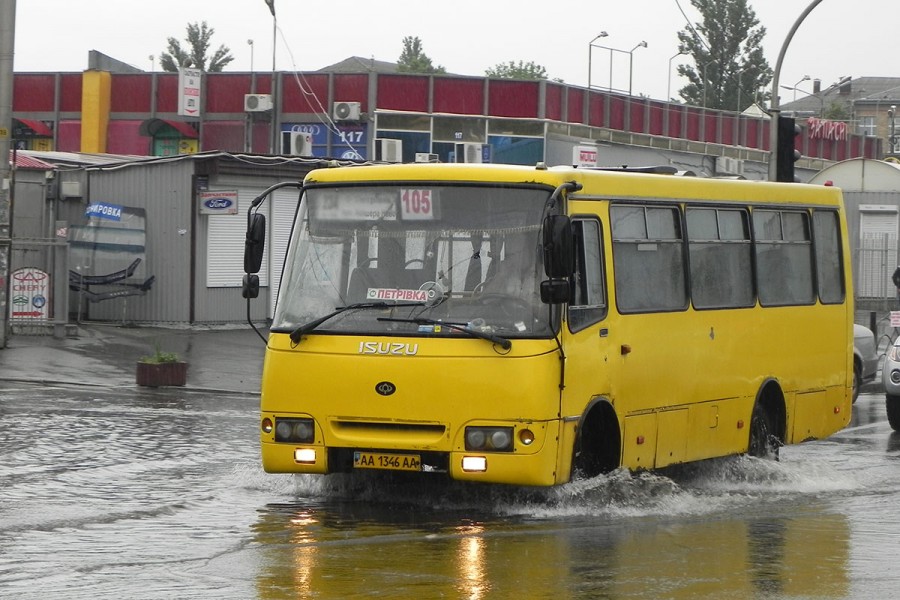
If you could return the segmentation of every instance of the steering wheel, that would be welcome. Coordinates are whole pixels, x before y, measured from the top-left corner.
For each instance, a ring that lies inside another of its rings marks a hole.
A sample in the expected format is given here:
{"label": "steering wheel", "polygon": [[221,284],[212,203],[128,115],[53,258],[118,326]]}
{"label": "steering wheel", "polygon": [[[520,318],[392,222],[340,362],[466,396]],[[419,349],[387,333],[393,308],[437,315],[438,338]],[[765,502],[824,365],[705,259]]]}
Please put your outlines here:
{"label": "steering wheel", "polygon": [[405,262],[404,267],[405,268],[414,263],[420,263],[424,266],[425,263],[424,259],[418,258],[414,258]]}
{"label": "steering wheel", "polygon": [[477,296],[479,301],[489,306],[494,305],[498,307],[507,315],[511,316],[520,310],[525,312],[526,314],[530,314],[532,307],[530,303],[519,297],[508,294],[493,292],[495,293],[483,293]]}

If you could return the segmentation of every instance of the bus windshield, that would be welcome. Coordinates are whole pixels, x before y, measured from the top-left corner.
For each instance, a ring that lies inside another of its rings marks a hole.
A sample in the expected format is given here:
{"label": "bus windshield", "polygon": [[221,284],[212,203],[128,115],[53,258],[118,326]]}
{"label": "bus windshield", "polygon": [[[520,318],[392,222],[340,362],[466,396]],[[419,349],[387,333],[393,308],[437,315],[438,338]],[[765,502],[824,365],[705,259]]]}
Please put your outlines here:
{"label": "bus windshield", "polygon": [[382,335],[461,336],[467,330],[510,338],[550,337],[550,309],[540,301],[540,282],[544,277],[540,239],[541,220],[551,189],[533,186],[439,185],[418,182],[393,184],[314,187],[306,189],[285,261],[272,327],[272,331]]}

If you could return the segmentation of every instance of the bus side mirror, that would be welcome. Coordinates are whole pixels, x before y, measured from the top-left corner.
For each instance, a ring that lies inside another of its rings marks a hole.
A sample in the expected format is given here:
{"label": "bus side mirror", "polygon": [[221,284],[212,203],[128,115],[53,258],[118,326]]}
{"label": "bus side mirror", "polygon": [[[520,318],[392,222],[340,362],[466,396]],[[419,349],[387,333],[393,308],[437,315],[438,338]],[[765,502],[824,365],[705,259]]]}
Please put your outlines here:
{"label": "bus side mirror", "polygon": [[571,300],[572,288],[569,280],[560,279],[543,280],[540,285],[540,293],[541,301],[545,304],[560,304],[569,302]]}
{"label": "bus side mirror", "polygon": [[257,298],[259,294],[259,277],[255,274],[246,274],[243,276],[242,287],[242,297],[248,299]]}
{"label": "bus side mirror", "polygon": [[571,277],[574,271],[574,238],[570,218],[565,215],[548,215],[545,219],[543,225],[543,237],[542,241],[544,269],[547,276],[552,279],[562,279]]}
{"label": "bus side mirror", "polygon": [[265,245],[265,236],[266,228],[264,215],[259,213],[253,213],[248,218],[248,225],[246,234],[244,254],[244,269],[245,273],[252,274],[260,272]]}

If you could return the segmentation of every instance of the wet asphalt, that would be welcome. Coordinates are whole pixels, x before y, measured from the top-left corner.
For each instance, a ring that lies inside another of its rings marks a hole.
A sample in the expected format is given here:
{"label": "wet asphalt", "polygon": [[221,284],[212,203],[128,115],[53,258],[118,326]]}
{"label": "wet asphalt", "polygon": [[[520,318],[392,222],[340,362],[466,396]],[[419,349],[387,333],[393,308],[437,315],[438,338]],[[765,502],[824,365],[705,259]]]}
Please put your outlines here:
{"label": "wet asphalt", "polygon": [[[265,343],[248,325],[238,326],[167,328],[93,323],[70,326],[66,336],[11,334],[7,336],[7,347],[0,349],[0,380],[121,387],[136,387],[136,364],[142,357],[153,354],[157,350],[177,354],[179,359],[188,363],[186,388],[201,391],[259,394]],[[264,328],[261,335],[268,336]]]}

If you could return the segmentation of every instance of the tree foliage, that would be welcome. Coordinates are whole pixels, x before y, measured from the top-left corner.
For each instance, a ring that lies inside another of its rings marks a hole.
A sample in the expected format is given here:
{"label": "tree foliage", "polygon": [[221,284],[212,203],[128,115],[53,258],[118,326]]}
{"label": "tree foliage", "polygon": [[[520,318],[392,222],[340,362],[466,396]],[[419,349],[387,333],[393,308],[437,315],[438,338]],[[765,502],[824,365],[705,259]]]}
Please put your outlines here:
{"label": "tree foliage", "polygon": [[539,80],[548,79],[547,73],[545,67],[537,64],[532,61],[526,63],[521,60],[517,62],[511,60],[506,63],[500,63],[485,71],[487,77],[510,79],[520,79]]}
{"label": "tree foliage", "polygon": [[168,37],[168,50],[160,55],[160,63],[163,71],[176,72],[180,66],[188,66],[208,72],[221,72],[225,66],[234,60],[229,48],[221,44],[211,57],[207,56],[210,46],[210,41],[215,31],[204,21],[200,23],[189,23],[186,28],[187,36],[186,41],[188,45],[184,48],[176,38]]}
{"label": "tree foliage", "polygon": [[431,59],[424,53],[422,43],[419,37],[407,36],[403,38],[403,49],[398,60],[398,72],[405,73],[423,73],[430,74],[435,73],[442,74],[446,72],[444,66],[434,66]]}
{"label": "tree foliage", "polygon": [[719,109],[741,111],[758,99],[762,101],[769,99],[770,93],[765,92],[758,98],[756,92],[770,83],[773,73],[764,56],[761,44],[766,32],[746,0],[691,0],[691,4],[700,12],[703,21],[678,33],[680,51],[692,57],[694,65],[679,65],[676,73],[688,79],[689,83],[679,91],[679,95],[689,104]]}

